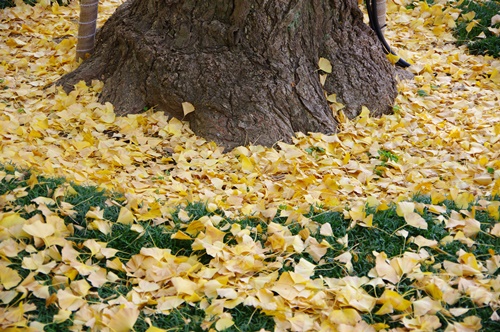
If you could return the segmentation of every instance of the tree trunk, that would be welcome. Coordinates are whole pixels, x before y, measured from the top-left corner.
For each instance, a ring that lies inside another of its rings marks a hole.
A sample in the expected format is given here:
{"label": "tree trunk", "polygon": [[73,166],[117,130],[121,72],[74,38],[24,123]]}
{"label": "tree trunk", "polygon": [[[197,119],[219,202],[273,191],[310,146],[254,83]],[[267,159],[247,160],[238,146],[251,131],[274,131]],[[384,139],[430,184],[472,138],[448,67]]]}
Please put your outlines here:
{"label": "tree trunk", "polygon": [[[105,83],[101,98],[114,104],[117,114],[138,113],[146,107],[153,107],[177,118],[188,120],[192,129],[196,134],[230,148],[248,143],[270,145],[279,140],[289,141],[295,131],[334,133],[338,124],[323,91],[337,94],[337,100],[346,105],[344,112],[349,118],[354,118],[365,104],[375,116],[389,112],[397,92],[394,69],[387,60],[374,34],[366,24],[355,0],[129,0],[117,10],[98,33],[96,51],[78,69],[62,78],[59,83],[69,90],[80,80],[102,79]],[[320,56],[330,60],[333,68],[323,88],[319,80],[318,63]],[[184,117],[182,102],[194,104],[195,111]]]}
{"label": "tree trunk", "polygon": [[98,0],[80,0],[80,15],[78,33],[78,41],[76,49],[76,60],[85,59],[89,55],[93,53],[95,45],[96,26],[98,15]]}

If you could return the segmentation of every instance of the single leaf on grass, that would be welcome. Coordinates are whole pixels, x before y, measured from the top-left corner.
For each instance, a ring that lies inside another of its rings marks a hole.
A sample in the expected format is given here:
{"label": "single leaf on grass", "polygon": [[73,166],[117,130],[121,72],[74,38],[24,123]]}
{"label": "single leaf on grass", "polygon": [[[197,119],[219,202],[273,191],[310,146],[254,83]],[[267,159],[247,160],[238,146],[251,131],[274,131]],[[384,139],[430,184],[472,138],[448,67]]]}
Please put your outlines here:
{"label": "single leaf on grass", "polygon": [[492,229],[491,229],[489,233],[494,236],[496,237],[500,237],[500,223],[496,223]]}
{"label": "single leaf on grass", "polygon": [[469,34],[471,30],[476,26],[478,22],[475,20],[471,21],[466,27],[466,30]]}
{"label": "single leaf on grass", "polygon": [[42,197],[38,197],[32,200],[32,202],[34,202],[38,204],[39,205],[55,205],[56,203],[52,198]]}
{"label": "single leaf on grass", "polygon": [[121,207],[118,218],[117,217],[117,222],[128,225],[132,224],[134,220],[135,219],[133,214],[129,209],[125,207]]}
{"label": "single leaf on grass", "polygon": [[137,233],[142,234],[146,231],[145,230],[144,227],[140,224],[135,224],[131,226],[131,230]]}
{"label": "single leaf on grass", "polygon": [[154,326],[150,326],[146,331],[147,332],[167,332],[167,330],[159,328]]}
{"label": "single leaf on grass", "polygon": [[398,215],[404,217],[405,221],[410,225],[417,228],[423,229],[427,229],[428,227],[427,223],[418,213],[414,212],[415,207],[415,203],[411,202],[398,202],[396,211]]}
{"label": "single leaf on grass", "polygon": [[316,266],[316,265],[313,264],[302,258],[301,258],[299,262],[295,267],[294,272],[302,276],[307,279],[309,279],[312,275]]}
{"label": "single leaf on grass", "polygon": [[422,229],[426,229],[428,228],[428,224],[427,223],[419,214],[415,212],[412,212],[405,216],[404,217],[406,222],[410,225],[414,227]]}
{"label": "single leaf on grass", "polygon": [[89,211],[86,213],[85,217],[88,218],[92,219],[96,219],[100,220],[104,218],[104,210],[103,210],[99,207],[91,207]]}
{"label": "single leaf on grass", "polygon": [[345,266],[347,269],[349,273],[353,272],[352,258],[352,254],[348,251],[334,258],[334,260],[338,261],[345,264]]}
{"label": "single leaf on grass", "polygon": [[192,238],[190,236],[183,232],[179,230],[174,234],[171,235],[171,239],[186,240],[192,240]]}
{"label": "single leaf on grass", "polygon": [[231,315],[227,312],[226,312],[219,316],[220,317],[217,321],[216,323],[216,327],[217,331],[222,331],[234,325],[234,322]]}
{"label": "single leaf on grass", "polygon": [[493,26],[498,23],[500,23],[500,14],[498,14],[494,15],[491,19],[491,24],[489,25]]}
{"label": "single leaf on grass", "polygon": [[322,225],[320,229],[320,235],[325,236],[333,236],[333,231],[330,223],[326,223]]}
{"label": "single leaf on grass", "polygon": [[476,14],[474,11],[471,11],[467,13],[463,13],[461,16],[466,20],[469,21],[473,20]]}
{"label": "single leaf on grass", "polygon": [[435,240],[430,240],[420,235],[417,236],[417,237],[413,239],[413,243],[415,243],[419,248],[422,247],[429,247],[434,248],[438,246],[438,242]]}
{"label": "single leaf on grass", "polygon": [[500,36],[500,28],[496,28],[488,27],[488,30],[491,32],[496,36]]}
{"label": "single leaf on grass", "polygon": [[101,219],[95,219],[94,221],[90,222],[88,226],[89,226],[90,229],[98,230],[102,233],[106,235],[110,233],[111,231],[111,226],[109,222],[105,220]]}
{"label": "single leaf on grass", "polygon": [[453,316],[457,317],[462,315],[466,313],[471,309],[467,308],[450,308],[449,311]]}
{"label": "single leaf on grass", "polygon": [[322,257],[327,253],[327,249],[331,247],[328,242],[324,240],[320,243],[314,238],[310,237],[307,242],[307,247],[305,251],[311,255],[315,262],[319,262]]}

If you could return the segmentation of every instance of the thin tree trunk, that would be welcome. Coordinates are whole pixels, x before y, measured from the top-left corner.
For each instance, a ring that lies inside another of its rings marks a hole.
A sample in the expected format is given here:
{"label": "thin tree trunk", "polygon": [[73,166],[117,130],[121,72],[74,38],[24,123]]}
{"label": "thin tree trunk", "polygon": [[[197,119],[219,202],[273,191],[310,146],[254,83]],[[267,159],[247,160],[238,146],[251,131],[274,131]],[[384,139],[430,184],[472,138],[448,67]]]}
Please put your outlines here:
{"label": "thin tree trunk", "polygon": [[88,56],[93,53],[95,46],[96,25],[97,21],[98,13],[98,0],[80,0],[80,13],[78,33],[78,41],[76,51],[76,61],[81,61],[79,60],[84,59]]}
{"label": "thin tree trunk", "polygon": [[385,30],[386,26],[386,1],[388,0],[375,0],[376,2],[377,13],[376,13],[379,24],[382,32]]}

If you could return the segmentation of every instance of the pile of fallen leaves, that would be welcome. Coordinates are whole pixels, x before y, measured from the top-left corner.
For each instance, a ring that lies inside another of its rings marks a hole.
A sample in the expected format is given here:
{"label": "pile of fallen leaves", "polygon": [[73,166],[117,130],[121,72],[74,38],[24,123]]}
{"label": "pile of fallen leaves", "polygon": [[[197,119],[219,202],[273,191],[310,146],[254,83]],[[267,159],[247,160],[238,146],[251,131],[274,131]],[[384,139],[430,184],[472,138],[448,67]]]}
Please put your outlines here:
{"label": "pile of fallen leaves", "polygon": [[[205,252],[211,260],[201,263],[198,256],[179,256],[167,249],[145,248],[125,262],[119,259],[115,249],[108,249],[107,243],[89,240],[80,245],[91,253],[85,260],[71,237],[79,226],[109,234],[113,225],[96,206],[89,209],[85,225],[73,225],[63,220],[74,213],[73,206],[60,199],[72,191],[63,184],[45,197],[35,197],[23,213],[14,203],[38,183],[36,175],[24,186],[0,195],[0,258],[0,318],[1,329],[18,326],[42,329],[31,304],[23,300],[34,296],[58,307],[55,322],[71,321],[74,329],[129,330],[140,314],[169,313],[186,304],[199,306],[208,315],[203,327],[221,330],[234,322],[228,310],[241,304],[258,308],[275,319],[276,330],[371,330],[388,328],[384,323],[368,324],[361,315],[389,315],[404,330],[430,330],[444,328],[436,313],[446,317],[448,331],[480,330],[481,324],[479,317],[457,318],[468,310],[456,305],[464,296],[477,305],[492,307],[492,320],[497,320],[500,284],[495,275],[500,257],[493,246],[488,257],[474,257],[474,238],[481,232],[498,238],[500,231],[496,225],[482,229],[475,217],[475,209],[487,212],[491,219],[498,220],[498,201],[481,199],[500,195],[500,116],[499,110],[500,61],[493,58],[468,55],[464,47],[457,48],[451,32],[461,12],[443,0],[430,5],[421,1],[408,8],[405,1],[390,2],[387,37],[415,74],[415,80],[401,82],[393,115],[370,119],[368,108],[353,122],[343,118],[338,135],[297,134],[293,144],[277,143],[273,149],[260,146],[239,147],[229,152],[193,134],[185,123],[156,112],[116,117],[112,105],[96,102],[103,83],[80,84],[69,94],[50,84],[74,68],[78,5],[75,0],[67,7],[40,4],[32,8],[19,1],[16,7],[0,10],[0,164],[11,164],[48,176],[61,176],[77,184],[93,185],[123,194],[123,201],[108,203],[120,209],[115,222],[130,225],[140,234],[143,220],[176,228],[174,219],[184,225],[171,234],[172,239],[192,242],[192,250]],[[394,203],[406,226],[398,235],[419,247],[389,258],[384,252],[373,253],[373,268],[367,276],[349,275],[356,245],[338,237],[345,250],[332,258],[345,265],[346,275],[340,278],[319,277],[314,273],[332,244],[315,236],[333,237],[334,232],[306,215],[312,210],[338,211],[351,221],[350,227],[383,228],[383,224],[375,225],[369,207],[382,212]],[[434,256],[423,247],[438,248],[438,239],[406,236],[405,229],[427,229],[429,223],[442,223],[450,233],[443,243],[458,241],[470,249],[454,252],[454,262],[439,263],[431,273],[420,268]],[[115,283],[124,278],[134,284],[131,292],[105,302],[96,301],[96,290],[106,283]],[[264,231],[257,226],[242,227],[235,223],[224,229],[221,220],[242,218],[248,215],[267,224],[263,240],[255,238]],[[191,202],[204,202],[208,211],[221,213],[196,218],[184,209]],[[100,5],[100,25],[122,1],[107,0]],[[400,281],[410,279],[418,291],[409,296],[397,292]],[[22,268],[30,273],[22,276],[11,267],[11,258],[24,254]],[[406,202],[418,194],[431,196],[429,204]],[[24,173],[0,172],[0,180],[21,179]],[[446,200],[453,202],[459,209],[453,213],[441,205]],[[366,285],[385,290],[380,294],[368,294]],[[311,260],[288,258],[307,252]],[[435,214],[431,222],[423,218],[424,210]],[[300,233],[292,234],[290,224],[300,225]],[[277,218],[285,219],[284,225],[272,222]],[[105,261],[104,266],[98,265],[92,258]]]}

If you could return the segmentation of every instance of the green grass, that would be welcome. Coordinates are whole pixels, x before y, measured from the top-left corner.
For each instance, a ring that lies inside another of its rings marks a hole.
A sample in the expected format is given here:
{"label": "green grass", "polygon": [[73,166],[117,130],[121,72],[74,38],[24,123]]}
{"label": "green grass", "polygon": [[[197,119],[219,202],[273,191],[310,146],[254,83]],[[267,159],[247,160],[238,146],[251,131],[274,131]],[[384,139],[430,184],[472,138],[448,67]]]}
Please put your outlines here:
{"label": "green grass", "polygon": [[[153,247],[170,249],[176,256],[187,256],[196,255],[201,263],[208,264],[212,258],[203,251],[192,251],[191,241],[171,239],[172,234],[185,227],[191,221],[207,216],[219,215],[224,219],[218,224],[220,228],[229,229],[232,224],[239,224],[242,229],[248,229],[253,239],[264,247],[267,239],[267,222],[251,217],[238,220],[226,219],[222,211],[208,211],[206,204],[193,202],[183,208],[191,218],[187,223],[180,220],[179,214],[180,208],[172,215],[173,225],[167,223],[154,226],[151,221],[138,222],[144,229],[143,233],[136,232],[128,225],[117,223],[120,206],[108,203],[112,200],[119,204],[125,200],[121,195],[104,191],[94,186],[81,186],[69,183],[74,192],[58,199],[50,208],[56,211],[61,201],[74,205],[75,215],[65,217],[65,223],[74,225],[75,232],[68,240],[74,241],[74,246],[81,254],[81,260],[91,259],[92,263],[105,268],[106,260],[94,258],[83,244],[88,239],[106,242],[108,247],[119,250],[116,256],[125,264],[134,255],[138,254],[142,248]],[[407,238],[419,236],[439,241],[449,234],[442,223],[435,221],[435,215],[424,209],[422,215],[429,227],[425,230],[407,226],[404,218],[397,215],[395,204],[388,209],[380,212],[366,206],[367,215],[373,213],[373,227],[351,226],[351,220],[345,219],[342,213],[312,208],[307,216],[319,225],[330,223],[334,236],[323,236],[318,233],[311,234],[320,242],[325,239],[331,246],[316,270],[313,278],[325,277],[340,278],[348,276],[367,276],[375,264],[374,251],[387,253],[388,258],[400,256],[407,251],[418,251],[417,246],[395,232],[404,228],[409,233]],[[32,217],[37,211],[26,212],[24,208],[32,204],[32,199],[39,197],[52,197],[56,189],[67,184],[64,179],[38,176],[36,185],[30,170],[17,170],[10,165],[0,167],[7,174],[0,182],[0,196],[16,193],[23,187],[28,194],[0,206],[2,212],[17,211],[27,218]],[[496,223],[487,212],[477,209],[475,217],[481,224],[481,230],[475,239],[476,243],[472,248],[456,240],[437,249],[425,248],[435,259],[429,266],[422,263],[421,270],[435,273],[433,265],[446,260],[456,262],[458,251],[472,252],[478,259],[485,259],[493,253],[500,253],[500,240],[485,232]],[[148,327],[146,318],[155,326],[172,331],[201,331],[200,325],[206,314],[196,305],[185,304],[167,315],[155,314],[147,317],[142,313],[136,323],[135,331],[145,331]],[[236,324],[227,331],[256,331],[261,328],[273,330],[274,320],[257,309],[241,304],[230,311]],[[133,285],[123,272],[113,271],[121,278],[115,282],[106,284],[96,290],[97,296],[89,297],[89,301],[108,301],[128,294]],[[60,324],[53,323],[53,316],[59,311],[54,304],[46,305],[45,301],[28,294],[28,301],[36,305],[37,320],[46,324],[45,331],[68,331],[70,320]],[[97,207],[104,211],[104,217],[112,223],[111,232],[107,234],[87,228],[87,220],[85,216],[89,209]],[[488,307],[479,307],[465,297],[460,304],[471,309],[466,315],[480,316],[485,330],[499,330],[499,323],[489,320],[493,310]],[[419,291],[412,285],[413,280],[404,278],[393,288],[408,299],[416,296]],[[378,316],[366,313],[362,318],[371,324],[384,322],[392,328],[402,327],[401,322],[392,322],[390,315]],[[17,257],[11,258],[9,267],[16,270],[23,279],[30,273],[22,267],[22,260],[30,254],[22,250]],[[347,250],[353,254],[353,271],[349,272],[342,263],[333,259]],[[292,235],[297,235],[303,229],[296,221],[286,225],[286,218],[277,217],[272,221],[287,227]],[[51,275],[36,274],[35,278],[49,285],[51,294],[57,292],[51,285]],[[366,286],[365,290],[373,296],[380,296],[385,288]],[[302,258],[314,263],[313,258],[304,252],[292,254],[296,263]],[[418,194],[413,201],[430,204],[430,197]],[[446,206],[449,214],[452,210],[459,211],[452,200],[440,204]],[[224,240],[229,247],[237,242],[228,231]],[[338,243],[338,239],[347,235],[349,240],[348,248]],[[293,270],[293,264],[282,268],[279,272]],[[391,155],[380,154],[382,158],[393,159]],[[445,319],[440,317],[445,328]],[[496,277],[499,271],[490,277]]]}
{"label": "green grass", "polygon": [[[325,263],[316,269],[315,277],[326,277],[341,278],[349,275],[345,268],[333,259],[347,250],[356,253],[357,258],[353,259],[354,272],[350,275],[366,276],[374,266],[375,258],[372,251],[385,252],[389,258],[400,256],[406,251],[414,252],[418,251],[418,247],[404,238],[395,234],[397,230],[404,229],[409,232],[408,238],[420,235],[428,239],[439,241],[449,234],[442,223],[434,222],[435,215],[425,210],[422,216],[428,223],[428,229],[424,230],[406,226],[404,219],[396,214],[396,205],[387,210],[377,212],[367,207],[367,214],[374,213],[372,229],[359,226],[349,228],[350,221],[344,219],[342,214],[338,212],[327,212],[312,216],[313,220],[321,224],[330,223],[335,236],[326,237],[319,235],[314,235],[319,242],[325,238],[332,246],[324,257]],[[432,264],[426,265],[422,263],[421,270],[439,274],[443,271],[435,271],[432,266],[445,261],[458,262],[456,253],[460,250],[471,252],[479,259],[487,258],[491,255],[489,250],[493,250],[495,254],[500,253],[500,239],[490,235],[485,231],[497,222],[490,217],[486,211],[476,211],[476,218],[481,224],[481,230],[475,239],[476,244],[470,247],[458,241],[454,241],[437,249],[425,248],[434,258]],[[500,330],[500,323],[490,320],[492,310],[489,306],[479,307],[465,298],[463,307],[472,309],[465,316],[475,315],[481,317],[484,331]],[[416,295],[417,289],[412,286],[413,281],[404,277],[393,289],[402,294],[409,300]],[[401,322],[393,322],[390,315],[377,316],[372,314],[363,315],[364,320],[371,324],[384,322],[392,328],[402,327]],[[374,288],[370,286],[364,288],[371,295],[376,297],[383,293],[385,288]],[[339,237],[348,235],[349,243],[349,248],[345,248],[336,241]],[[442,203],[448,207],[448,215],[452,210],[459,211],[453,201],[446,201]],[[417,196],[413,199],[418,202],[430,203],[430,198],[426,196]],[[446,317],[439,316],[442,326],[446,327]],[[500,271],[496,271],[490,278],[496,277]],[[373,311],[377,311],[381,305],[377,305]],[[306,254],[306,259],[313,262]]]}
{"label": "green grass", "polygon": [[[500,13],[500,0],[477,1],[469,0],[465,0],[457,6],[462,10],[462,14],[466,14],[471,12],[475,12],[475,17],[472,19],[478,22],[470,31],[467,31],[467,27],[470,22],[462,17],[458,18],[457,26],[455,30],[455,36],[459,45],[467,45],[468,48],[471,54],[478,55],[489,55],[497,58],[500,57],[500,36],[496,35],[487,28],[500,28],[500,22],[492,26],[491,23],[491,17]],[[477,38],[482,32],[487,38]]]}

